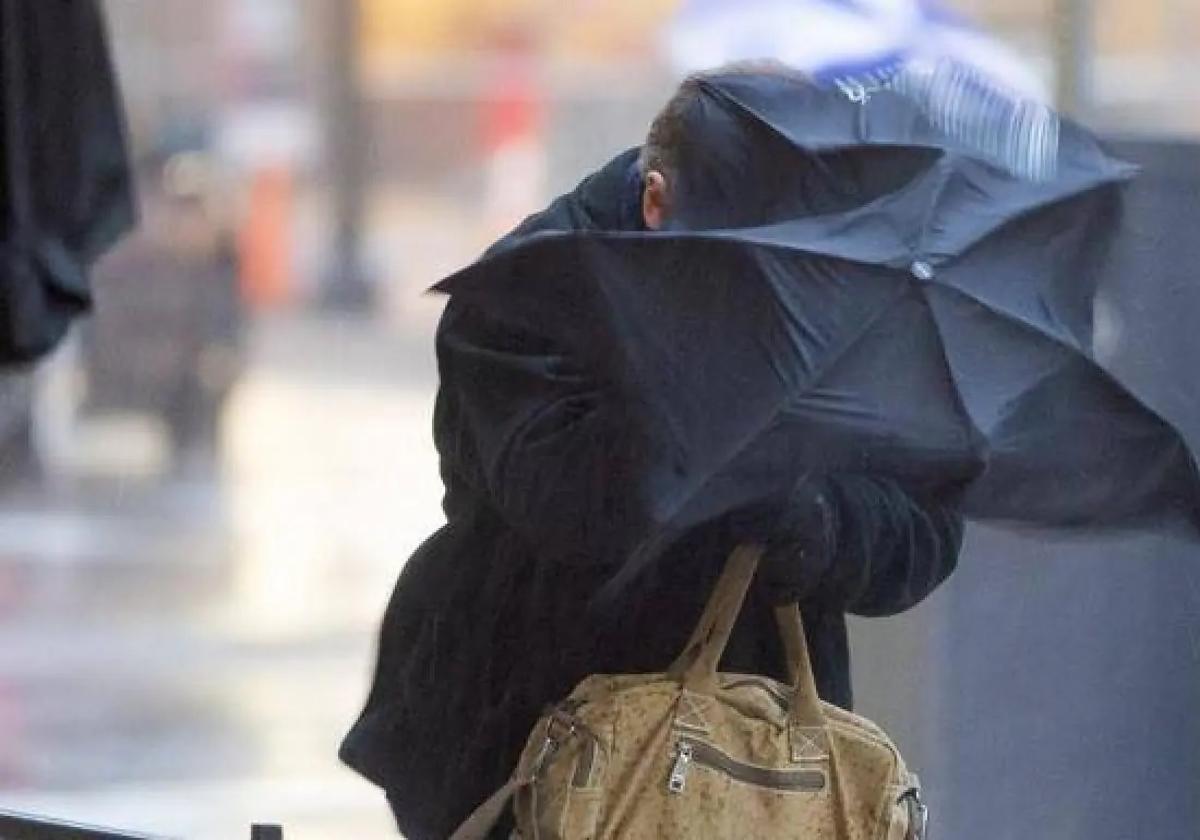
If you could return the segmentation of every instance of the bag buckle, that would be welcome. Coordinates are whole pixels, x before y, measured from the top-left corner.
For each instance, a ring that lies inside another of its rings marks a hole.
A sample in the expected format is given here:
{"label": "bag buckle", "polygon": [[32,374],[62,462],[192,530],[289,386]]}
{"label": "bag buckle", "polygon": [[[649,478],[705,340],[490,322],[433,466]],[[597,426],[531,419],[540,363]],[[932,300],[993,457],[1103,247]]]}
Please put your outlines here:
{"label": "bag buckle", "polygon": [[549,760],[556,754],[563,743],[575,735],[579,727],[578,723],[575,718],[557,707],[549,713],[546,724],[543,743],[531,766],[531,775],[535,778],[539,777]]}
{"label": "bag buckle", "polygon": [[908,790],[901,796],[900,801],[906,803],[909,815],[909,831],[905,840],[928,840],[929,809],[921,797],[920,788],[914,787]]}

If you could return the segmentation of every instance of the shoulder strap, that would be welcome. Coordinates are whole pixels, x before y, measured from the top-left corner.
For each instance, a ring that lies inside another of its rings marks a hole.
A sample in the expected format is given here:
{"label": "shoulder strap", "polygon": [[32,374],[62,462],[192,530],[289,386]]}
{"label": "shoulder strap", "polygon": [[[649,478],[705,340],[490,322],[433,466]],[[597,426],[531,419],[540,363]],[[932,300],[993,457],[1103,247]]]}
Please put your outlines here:
{"label": "shoulder strap", "polygon": [[531,779],[515,774],[509,781],[473,812],[451,836],[449,840],[485,840],[503,815],[512,800],[518,792],[532,783]]}

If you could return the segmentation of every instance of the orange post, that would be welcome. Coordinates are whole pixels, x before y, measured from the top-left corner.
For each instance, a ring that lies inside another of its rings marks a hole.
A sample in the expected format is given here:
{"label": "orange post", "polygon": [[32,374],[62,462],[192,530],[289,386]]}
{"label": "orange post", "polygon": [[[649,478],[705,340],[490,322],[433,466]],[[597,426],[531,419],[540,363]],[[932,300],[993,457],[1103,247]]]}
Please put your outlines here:
{"label": "orange post", "polygon": [[292,274],[291,255],[294,190],[291,172],[285,166],[270,166],[259,170],[251,179],[246,216],[240,240],[242,297],[252,311],[265,311],[279,309],[290,301],[292,294]]}

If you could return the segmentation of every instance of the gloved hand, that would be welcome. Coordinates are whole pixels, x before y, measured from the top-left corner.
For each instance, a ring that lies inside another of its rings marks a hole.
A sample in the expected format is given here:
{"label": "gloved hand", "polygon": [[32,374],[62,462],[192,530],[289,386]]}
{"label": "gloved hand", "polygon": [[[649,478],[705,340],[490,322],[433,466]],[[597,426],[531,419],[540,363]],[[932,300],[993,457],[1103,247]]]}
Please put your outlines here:
{"label": "gloved hand", "polygon": [[773,527],[766,536],[765,551],[761,567],[761,576],[772,604],[783,604],[804,600],[818,592],[835,559],[837,548],[837,518],[835,506],[828,490],[828,484],[821,476],[809,474],[802,477],[792,489]]}

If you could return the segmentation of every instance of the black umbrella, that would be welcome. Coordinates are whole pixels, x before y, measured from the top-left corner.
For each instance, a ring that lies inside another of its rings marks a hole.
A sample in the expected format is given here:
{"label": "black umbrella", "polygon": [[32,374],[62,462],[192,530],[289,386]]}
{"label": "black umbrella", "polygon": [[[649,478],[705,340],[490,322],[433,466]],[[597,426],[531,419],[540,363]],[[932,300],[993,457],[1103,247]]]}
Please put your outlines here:
{"label": "black umbrella", "polygon": [[638,511],[628,545],[648,551],[700,522],[777,497],[807,470],[849,470],[892,476],[915,488],[962,488],[969,515],[1058,528],[1127,527],[1182,516],[1200,524],[1200,475],[1180,435],[1092,359],[1090,305],[1112,238],[1121,231],[1121,186],[1134,169],[1111,159],[1077,126],[1062,124],[1055,176],[1036,182],[1022,181],[958,149],[901,97],[884,92],[862,104],[793,80],[736,75],[705,83],[696,140],[681,168],[683,229],[657,234],[586,232],[536,235],[475,264],[436,287],[522,331],[543,336],[556,351],[600,373],[590,385],[625,405],[624,456],[636,465],[629,491]]}
{"label": "black umbrella", "polygon": [[28,361],[50,350],[65,332],[72,318],[90,307],[88,272],[91,263],[131,227],[134,217],[134,204],[118,99],[110,63],[101,11],[95,1],[0,0],[0,364]]}

